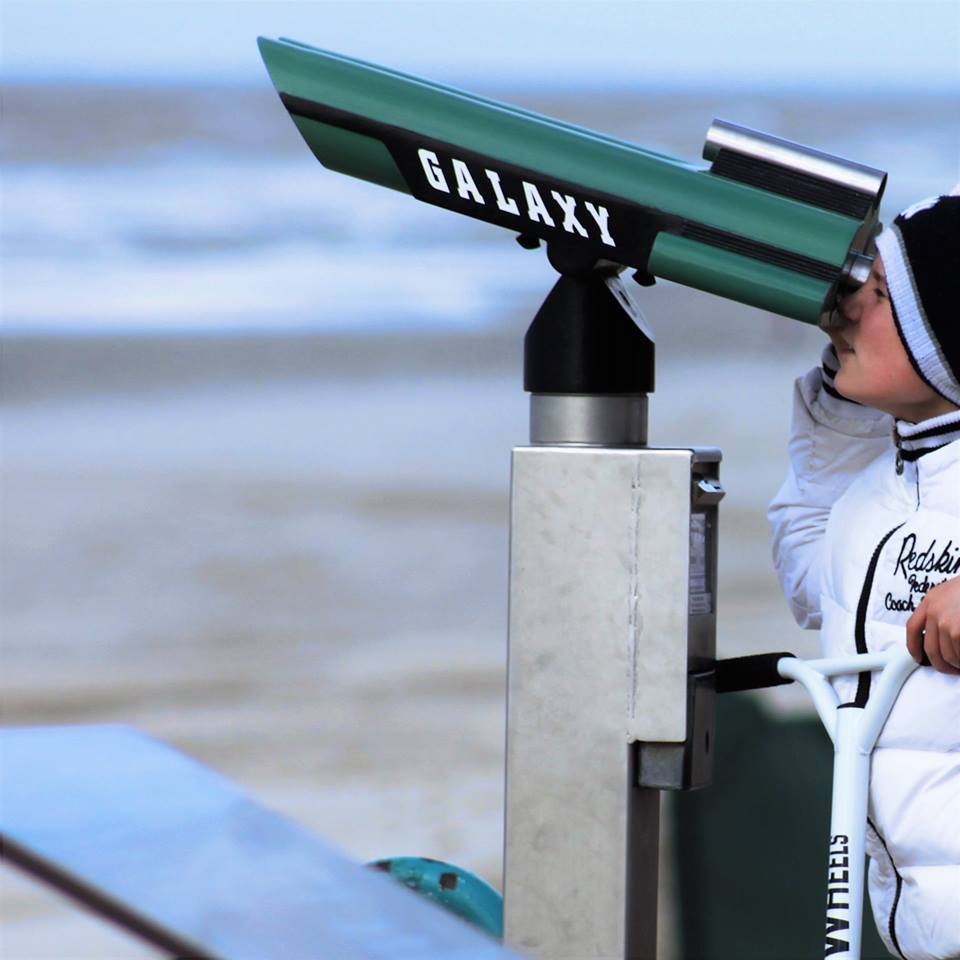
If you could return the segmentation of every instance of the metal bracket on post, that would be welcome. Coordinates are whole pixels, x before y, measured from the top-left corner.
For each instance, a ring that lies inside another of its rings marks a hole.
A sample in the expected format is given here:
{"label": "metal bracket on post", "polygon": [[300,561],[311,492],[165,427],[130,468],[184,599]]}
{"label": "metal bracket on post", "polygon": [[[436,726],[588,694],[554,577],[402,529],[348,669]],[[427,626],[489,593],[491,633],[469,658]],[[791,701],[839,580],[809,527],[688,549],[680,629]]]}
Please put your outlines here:
{"label": "metal bracket on post", "polygon": [[[539,960],[654,959],[656,954],[660,788],[699,785],[709,779],[708,743],[712,734],[712,687],[695,673],[712,667],[719,451],[647,449],[646,396],[653,388],[653,346],[625,289],[615,277],[580,279],[572,316],[542,319],[567,277],[560,279],[528,333],[525,386],[531,393],[531,446],[514,450],[511,495],[511,542],[504,899],[505,943]],[[540,336],[551,326],[562,338]]]}

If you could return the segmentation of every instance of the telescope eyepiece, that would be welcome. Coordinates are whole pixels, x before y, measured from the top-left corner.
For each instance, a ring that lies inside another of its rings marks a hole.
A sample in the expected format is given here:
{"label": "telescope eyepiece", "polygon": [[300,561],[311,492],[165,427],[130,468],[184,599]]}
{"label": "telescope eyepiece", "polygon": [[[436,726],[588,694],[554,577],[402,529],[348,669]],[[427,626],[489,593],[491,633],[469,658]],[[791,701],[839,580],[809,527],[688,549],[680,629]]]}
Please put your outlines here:
{"label": "telescope eyepiece", "polygon": [[858,251],[852,251],[848,258],[839,284],[841,296],[854,292],[867,282],[872,270],[874,258]]}
{"label": "telescope eyepiece", "polygon": [[875,258],[857,251],[851,251],[844,266],[843,272],[837,284],[834,307],[822,315],[819,324],[820,328],[826,330],[843,328],[847,323],[840,308],[840,301],[844,298],[853,294],[866,283],[870,276]]}

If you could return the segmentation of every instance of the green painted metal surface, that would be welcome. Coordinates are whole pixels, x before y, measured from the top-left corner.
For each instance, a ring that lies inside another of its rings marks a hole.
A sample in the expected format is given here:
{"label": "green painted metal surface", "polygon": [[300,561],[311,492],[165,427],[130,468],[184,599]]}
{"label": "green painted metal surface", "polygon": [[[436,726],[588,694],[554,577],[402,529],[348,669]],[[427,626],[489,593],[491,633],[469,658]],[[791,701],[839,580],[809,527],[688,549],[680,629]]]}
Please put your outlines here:
{"label": "green painted metal surface", "polygon": [[661,234],[654,244],[648,266],[653,275],[813,324],[818,323],[822,305],[830,290],[831,284],[775,266],[669,234]]}
{"label": "green painted metal surface", "polygon": [[549,123],[557,127],[632,149],[640,150],[650,156],[660,158],[673,163],[679,162],[674,158],[645,148],[639,148],[626,141],[564,121],[465,91],[388,68],[381,65],[374,65],[340,54],[326,51],[303,42],[281,37],[278,42],[295,46],[305,50],[331,57],[369,69],[377,70],[384,75],[419,84],[434,90],[469,99],[475,103],[492,107],[511,110],[518,115]]}
{"label": "green painted metal surface", "polygon": [[382,870],[410,889],[435,902],[494,938],[502,940],[503,926],[503,902],[501,894],[489,884],[471,872],[442,861],[417,857],[396,857],[373,862],[368,866]]}
{"label": "green painted metal surface", "polygon": [[[363,120],[363,133],[295,116],[298,128],[320,162],[331,169],[401,191],[412,192],[389,149],[377,139],[377,131],[397,130],[505,165],[621,200],[626,204],[686,219],[737,239],[777,250],[786,258],[787,266],[776,266],[743,252],[664,233],[659,234],[646,267],[655,275],[811,323],[817,323],[863,222],[712,174],[702,168],[558,120],[293,41],[259,39],[260,50],[277,92]],[[789,269],[790,258],[813,260],[837,271],[834,281],[813,278],[802,270]],[[485,219],[478,210],[470,214]]]}

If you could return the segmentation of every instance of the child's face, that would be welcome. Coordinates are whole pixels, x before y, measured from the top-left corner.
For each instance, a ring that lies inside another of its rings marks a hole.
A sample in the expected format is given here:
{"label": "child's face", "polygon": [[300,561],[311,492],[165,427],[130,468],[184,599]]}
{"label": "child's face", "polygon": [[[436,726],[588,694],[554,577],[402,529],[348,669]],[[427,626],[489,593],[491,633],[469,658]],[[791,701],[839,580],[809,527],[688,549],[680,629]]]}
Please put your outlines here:
{"label": "child's face", "polygon": [[871,275],[865,284],[841,303],[839,311],[845,323],[840,328],[828,331],[838,356],[840,367],[835,380],[836,389],[847,398],[886,412],[902,420],[917,422],[956,409],[923,381],[915,371],[896,330],[881,257],[877,254]]}

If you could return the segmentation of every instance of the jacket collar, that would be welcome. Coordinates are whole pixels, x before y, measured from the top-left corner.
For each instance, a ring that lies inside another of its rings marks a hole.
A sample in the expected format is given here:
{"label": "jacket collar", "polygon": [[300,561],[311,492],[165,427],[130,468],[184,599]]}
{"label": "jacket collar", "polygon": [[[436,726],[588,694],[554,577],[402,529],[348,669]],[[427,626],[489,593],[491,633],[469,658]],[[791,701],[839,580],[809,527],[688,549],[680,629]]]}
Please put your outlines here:
{"label": "jacket collar", "polygon": [[897,448],[898,463],[915,461],[955,441],[960,440],[960,409],[914,424],[898,420],[894,424],[893,438]]}

